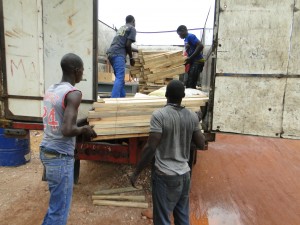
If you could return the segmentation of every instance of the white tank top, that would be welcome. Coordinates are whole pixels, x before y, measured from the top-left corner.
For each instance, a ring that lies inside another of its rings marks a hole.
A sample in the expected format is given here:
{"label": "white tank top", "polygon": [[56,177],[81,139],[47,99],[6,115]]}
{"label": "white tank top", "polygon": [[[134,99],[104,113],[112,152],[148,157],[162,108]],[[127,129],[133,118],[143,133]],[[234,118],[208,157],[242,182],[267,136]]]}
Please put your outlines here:
{"label": "white tank top", "polygon": [[44,136],[40,146],[50,151],[54,151],[60,153],[73,156],[74,154],[75,145],[76,137],[66,137],[62,135],[61,128],[62,124],[64,115],[65,107],[65,99],[67,94],[74,91],[80,91],[68,82],[60,82],[62,83],[55,84],[49,87],[45,94],[43,102],[44,104],[43,122],[44,126]]}

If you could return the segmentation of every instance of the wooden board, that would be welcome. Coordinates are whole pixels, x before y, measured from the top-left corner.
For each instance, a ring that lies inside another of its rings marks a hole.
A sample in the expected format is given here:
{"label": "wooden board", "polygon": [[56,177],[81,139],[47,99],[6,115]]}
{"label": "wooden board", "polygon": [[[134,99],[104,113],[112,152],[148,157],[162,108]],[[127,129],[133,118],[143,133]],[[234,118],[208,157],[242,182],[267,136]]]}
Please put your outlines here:
{"label": "wooden board", "polygon": [[113,206],[126,207],[143,208],[148,208],[148,203],[137,202],[133,202],[121,201],[122,202],[117,201],[101,200],[93,200],[93,204],[95,205],[106,206]]}
{"label": "wooden board", "polygon": [[108,140],[121,139],[125,138],[140,137],[145,137],[149,136],[149,135],[148,131],[147,133],[128,134],[120,134],[116,135],[118,134],[113,135],[115,134],[105,135],[97,136],[97,137],[92,139],[92,141],[97,141]]}

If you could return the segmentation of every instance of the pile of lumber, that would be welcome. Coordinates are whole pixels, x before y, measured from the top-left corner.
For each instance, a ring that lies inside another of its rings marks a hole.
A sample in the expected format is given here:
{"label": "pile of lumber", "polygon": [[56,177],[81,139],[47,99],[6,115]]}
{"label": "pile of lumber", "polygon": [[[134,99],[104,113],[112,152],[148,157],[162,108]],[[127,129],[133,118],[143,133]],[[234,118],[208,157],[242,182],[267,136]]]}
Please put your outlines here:
{"label": "pile of lumber", "polygon": [[[130,97],[126,98],[105,98],[101,99],[101,102],[94,102],[93,106],[94,110],[89,112],[88,118],[89,124],[93,126],[98,136],[92,140],[108,140],[112,139],[136,137],[147,136],[149,135],[149,126],[152,113],[157,109],[163,107],[167,101],[165,97],[149,97],[145,98]],[[208,101],[208,97],[187,97],[183,98],[182,103],[185,107],[193,111],[197,111]]]}
{"label": "pile of lumber", "polygon": [[155,52],[139,50],[138,58],[136,58],[136,62],[135,66],[131,67],[130,71],[131,77],[138,78],[139,82],[139,93],[148,93],[154,90],[158,89],[166,84],[166,80],[170,79],[184,73],[185,69],[184,64],[185,58],[182,54],[182,51]]}
{"label": "pile of lumber", "polygon": [[93,203],[94,205],[107,206],[129,207],[142,208],[148,208],[148,204],[146,201],[145,195],[125,195],[124,193],[140,191],[142,191],[142,188],[126,187],[125,188],[121,188],[104,190],[96,191],[92,197]]}

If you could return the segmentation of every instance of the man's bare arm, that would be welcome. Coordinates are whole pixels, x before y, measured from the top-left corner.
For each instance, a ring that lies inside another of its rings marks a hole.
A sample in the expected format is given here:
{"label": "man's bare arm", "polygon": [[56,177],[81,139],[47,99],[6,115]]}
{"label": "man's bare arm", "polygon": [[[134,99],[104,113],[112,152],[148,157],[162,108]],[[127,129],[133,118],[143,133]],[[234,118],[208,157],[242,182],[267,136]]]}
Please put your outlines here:
{"label": "man's bare arm", "polygon": [[205,144],[205,137],[201,131],[202,130],[197,130],[199,131],[196,131],[193,133],[192,140],[195,144],[200,150],[204,150]]}
{"label": "man's bare arm", "polygon": [[158,145],[161,139],[161,133],[150,133],[146,144],[143,149],[142,152],[141,158],[136,167],[135,172],[131,175],[130,180],[132,185],[135,186],[136,181],[138,177],[138,176],[145,167],[150,163],[153,158],[155,154],[156,148]]}
{"label": "man's bare arm", "polygon": [[78,128],[77,123],[78,109],[81,102],[81,93],[78,91],[74,91],[67,94],[65,103],[66,107],[65,109],[62,127],[62,134],[67,137],[71,137],[81,135],[79,134],[84,134],[90,137],[96,137],[97,135],[94,130],[90,126],[86,125]]}

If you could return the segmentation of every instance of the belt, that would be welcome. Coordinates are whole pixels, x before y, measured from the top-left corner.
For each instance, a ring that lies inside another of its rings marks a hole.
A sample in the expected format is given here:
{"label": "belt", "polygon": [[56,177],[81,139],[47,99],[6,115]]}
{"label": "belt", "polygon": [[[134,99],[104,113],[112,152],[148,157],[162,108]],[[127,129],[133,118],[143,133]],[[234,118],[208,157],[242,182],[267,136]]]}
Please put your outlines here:
{"label": "belt", "polygon": [[170,175],[165,173],[161,171],[156,168],[155,171],[156,174],[162,176],[179,176],[176,174]]}
{"label": "belt", "polygon": [[63,157],[70,156],[70,155],[60,153],[55,151],[51,151],[41,147],[40,150],[44,153],[51,156],[59,157],[59,158]]}

